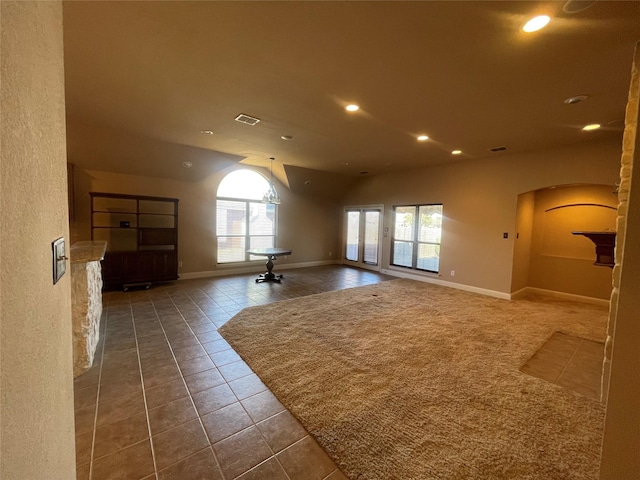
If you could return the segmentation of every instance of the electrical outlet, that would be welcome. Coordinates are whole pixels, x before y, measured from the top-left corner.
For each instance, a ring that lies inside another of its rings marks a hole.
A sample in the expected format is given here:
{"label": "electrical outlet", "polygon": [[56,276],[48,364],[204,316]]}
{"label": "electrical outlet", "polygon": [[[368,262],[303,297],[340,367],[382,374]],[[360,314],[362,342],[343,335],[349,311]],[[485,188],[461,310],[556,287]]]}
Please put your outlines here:
{"label": "electrical outlet", "polygon": [[333,256],[332,255],[332,252],[329,252],[329,257]]}
{"label": "electrical outlet", "polygon": [[453,270],[450,272],[450,276],[454,277],[455,275],[455,270]]}
{"label": "electrical outlet", "polygon": [[178,267],[182,267],[183,266],[183,262],[181,261],[178,262]]}

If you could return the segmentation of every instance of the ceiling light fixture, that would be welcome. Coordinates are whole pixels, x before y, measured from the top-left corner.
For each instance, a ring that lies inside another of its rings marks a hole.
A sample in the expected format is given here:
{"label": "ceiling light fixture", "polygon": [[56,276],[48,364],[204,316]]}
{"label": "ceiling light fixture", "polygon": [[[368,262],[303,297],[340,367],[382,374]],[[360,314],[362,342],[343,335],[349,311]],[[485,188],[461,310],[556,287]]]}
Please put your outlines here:
{"label": "ceiling light fixture", "polygon": [[526,23],[522,28],[523,32],[531,33],[540,30],[546,26],[547,26],[551,19],[548,15],[540,15],[533,18],[526,22]]}
{"label": "ceiling light fixture", "polygon": [[592,6],[596,3],[596,0],[567,0],[563,7],[563,12],[569,14],[577,13],[583,11]]}
{"label": "ceiling light fixture", "polygon": [[184,161],[182,164],[183,167],[186,168],[191,168],[193,166],[192,162],[188,161]]}
{"label": "ceiling light fixture", "polygon": [[570,97],[564,100],[564,103],[569,105],[576,104],[589,98],[589,96],[587,95],[578,95],[576,96]]}
{"label": "ceiling light fixture", "polygon": [[280,137],[283,141],[284,140],[288,141],[293,139],[293,136],[289,135],[283,135]]}
{"label": "ceiling light fixture", "polygon": [[270,175],[269,188],[265,193],[262,200],[263,203],[273,204],[277,205],[281,203],[281,201],[275,188],[273,177],[272,168],[273,162],[276,158],[272,157],[270,159]]}
{"label": "ceiling light fixture", "polygon": [[419,135],[417,138],[417,140],[423,142],[429,139],[430,138],[426,135]]}
{"label": "ceiling light fixture", "polygon": [[453,155],[461,155],[462,153],[462,151],[460,150],[454,150],[450,153]]}
{"label": "ceiling light fixture", "polygon": [[599,129],[601,126],[601,125],[596,123],[594,124],[590,124],[586,125],[581,129],[584,131],[591,131]]}
{"label": "ceiling light fixture", "polygon": [[350,104],[346,106],[345,109],[350,112],[355,112],[359,110],[359,106],[355,104]]}
{"label": "ceiling light fixture", "polygon": [[200,133],[206,135],[213,135],[214,133],[213,131],[209,130],[201,130]]}

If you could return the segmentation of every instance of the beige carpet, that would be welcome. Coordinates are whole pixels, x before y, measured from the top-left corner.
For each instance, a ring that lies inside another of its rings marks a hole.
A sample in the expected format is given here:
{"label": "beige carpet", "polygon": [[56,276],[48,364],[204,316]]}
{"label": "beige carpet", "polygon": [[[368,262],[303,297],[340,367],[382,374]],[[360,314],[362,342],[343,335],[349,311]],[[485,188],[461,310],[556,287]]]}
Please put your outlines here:
{"label": "beige carpet", "polygon": [[520,372],[519,368],[556,330],[594,340],[604,340],[607,311],[601,307],[562,301],[500,300],[401,278],[374,285],[310,296],[243,310],[219,330],[273,392],[319,442],[350,479],[597,479],[604,410],[599,402]]}

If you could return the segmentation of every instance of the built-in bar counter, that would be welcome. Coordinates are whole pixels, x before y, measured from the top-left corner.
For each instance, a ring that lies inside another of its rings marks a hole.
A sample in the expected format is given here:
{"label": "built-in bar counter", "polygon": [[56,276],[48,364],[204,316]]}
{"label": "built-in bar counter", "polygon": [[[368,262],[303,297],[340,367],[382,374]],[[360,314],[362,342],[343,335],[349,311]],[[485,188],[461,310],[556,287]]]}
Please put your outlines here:
{"label": "built-in bar counter", "polygon": [[72,314],[73,330],[74,378],[78,376],[87,370],[92,366],[95,352],[99,339],[99,329],[102,312],[102,286],[101,261],[104,257],[107,245],[107,241],[81,241],[72,245],[70,249]]}

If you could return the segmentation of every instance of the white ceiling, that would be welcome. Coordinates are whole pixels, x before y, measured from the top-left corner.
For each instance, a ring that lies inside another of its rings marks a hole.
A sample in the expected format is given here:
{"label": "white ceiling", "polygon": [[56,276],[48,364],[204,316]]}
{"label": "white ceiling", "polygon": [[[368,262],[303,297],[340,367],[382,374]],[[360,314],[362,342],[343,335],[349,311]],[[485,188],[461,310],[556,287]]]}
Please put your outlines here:
{"label": "white ceiling", "polygon": [[[65,74],[69,161],[90,169],[190,179],[199,178],[238,162],[267,167],[273,155],[280,172],[284,164],[293,170],[308,169],[354,176],[457,161],[479,161],[485,157],[506,154],[488,152],[490,147],[505,146],[512,153],[565,146],[588,141],[620,143],[634,46],[640,38],[640,2],[600,1],[584,11],[571,14],[562,12],[565,2],[498,1],[352,2],[70,2],[64,2]],[[543,11],[554,17],[547,29],[527,35],[519,29],[529,17]],[[233,121],[240,112],[262,119],[255,127]],[[565,98],[586,93],[591,98],[575,105],[563,104]],[[581,126],[595,122],[604,125],[598,132],[581,132]],[[361,111],[351,115],[343,109],[350,101],[361,105]],[[424,143],[416,142],[415,135],[425,132],[431,139]],[[465,154],[453,158],[450,151],[459,147]],[[185,159],[193,163],[192,170],[181,167]],[[200,130],[212,130],[214,135],[202,135]]]}

